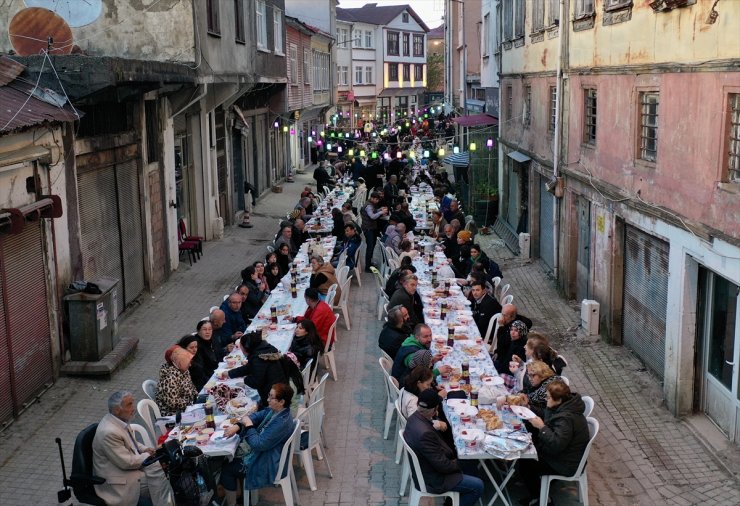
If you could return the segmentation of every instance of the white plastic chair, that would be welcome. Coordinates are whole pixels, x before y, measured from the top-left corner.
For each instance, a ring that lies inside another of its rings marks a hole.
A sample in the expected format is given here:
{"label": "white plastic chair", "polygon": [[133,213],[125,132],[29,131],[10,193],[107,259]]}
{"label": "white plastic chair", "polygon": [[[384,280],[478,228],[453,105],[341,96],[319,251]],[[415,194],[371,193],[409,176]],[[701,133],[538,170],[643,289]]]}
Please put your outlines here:
{"label": "white plastic chair", "polygon": [[[381,358],[383,358],[390,362],[392,365],[393,361],[393,358],[387,353],[384,350],[380,349],[381,354]],[[389,371],[391,370],[389,369],[388,369]]]}
{"label": "white plastic chair", "polygon": [[130,428],[131,428],[134,434],[134,438],[136,439],[137,443],[141,444],[140,449],[147,448],[154,448],[152,441],[147,429],[143,426],[138,424],[130,424]]}
{"label": "white plastic chair", "polygon": [[156,420],[161,417],[161,412],[156,402],[150,399],[142,399],[137,404],[137,411],[149,433],[153,440],[157,440],[159,431],[155,430],[156,424]]}
{"label": "white plastic chair", "polygon": [[363,237],[361,246],[356,251],[354,260],[355,264],[354,270],[354,274],[358,282],[358,286],[362,287],[361,280],[361,276],[363,267],[362,262],[364,262],[364,254],[366,247],[365,241]]}
{"label": "white plastic chair", "polygon": [[326,368],[330,371],[334,381],[337,381],[338,377],[336,368],[336,364],[333,347],[336,343],[336,327],[339,317],[339,315],[335,313],[335,320],[328,332],[327,339],[323,353]]}
{"label": "white plastic chair", "polygon": [[380,365],[383,370],[384,378],[386,385],[386,390],[387,396],[384,423],[384,430],[383,435],[384,439],[388,439],[388,437],[392,421],[395,408],[394,404],[396,399],[398,398],[399,390],[398,385],[394,378],[390,374],[390,369],[386,370],[386,366],[384,357],[380,357],[379,360]]}
{"label": "white plastic chair", "polygon": [[595,403],[593,398],[589,396],[582,396],[582,399],[585,405],[584,411],[584,415],[585,417],[589,417],[594,409]]}
{"label": "white plastic chair", "polygon": [[312,404],[325,396],[325,392],[326,384],[330,373],[325,373],[314,389],[312,390],[308,400],[308,405]]}
{"label": "white plastic chair", "polygon": [[351,280],[354,276],[349,276],[349,278],[344,281],[341,286],[341,293],[338,301],[336,304],[332,304],[332,309],[337,310],[341,310],[344,321],[345,327],[347,330],[351,330],[350,325],[348,302],[349,295],[351,284]]}
{"label": "white plastic chair", "polygon": [[567,377],[560,375],[559,377],[566,385],[570,386],[570,381]]}
{"label": "white plastic chair", "polygon": [[[394,405],[396,412],[398,422],[398,426],[399,430],[405,430],[406,422],[407,421],[406,417],[402,415],[400,394],[399,392],[399,397],[395,400]],[[397,443],[396,448],[395,463],[400,464],[402,459],[403,453],[403,446],[399,438],[396,436]],[[401,496],[405,495],[404,494],[405,484],[402,479],[402,485]]]}
{"label": "white plastic chair", "polygon": [[[299,420],[295,420],[295,428],[289,439],[284,443],[280,457],[280,462],[273,485],[279,485],[282,490],[286,505],[299,504],[298,499],[298,492],[297,485],[291,461],[291,457],[295,452],[295,448],[299,445],[301,427]],[[258,491],[244,490],[243,501],[244,506],[249,504],[256,505],[258,500]],[[285,477],[281,476],[285,473]]]}
{"label": "white plastic chair", "polygon": [[384,284],[382,280],[382,276],[380,272],[376,268],[371,266],[370,269],[374,276],[376,282],[377,300],[377,311],[378,315],[377,319],[380,320],[382,319],[382,311],[383,305],[389,303],[389,299],[387,295],[384,290]]}
{"label": "white plastic chair", "polygon": [[303,397],[303,405],[308,407],[308,400],[310,395],[311,387],[311,382],[313,359],[309,359],[304,368],[301,372],[302,377],[305,391]]}
{"label": "white plastic chair", "polygon": [[382,349],[381,351],[383,355],[378,360],[381,367],[386,374],[386,375],[390,375],[392,368],[393,363],[393,359],[386,353]]}
{"label": "white plastic chair", "polygon": [[400,265],[399,261],[395,260],[396,259],[389,258],[388,263],[391,270],[394,271],[400,267]]}
{"label": "white plastic chair", "polygon": [[501,317],[501,313],[496,313],[489,321],[488,327],[483,342],[488,344],[488,348],[490,352],[496,351],[495,350],[497,342],[497,334],[499,327],[499,321]]}
{"label": "white plastic chair", "polygon": [[509,304],[513,303],[514,298],[513,294],[509,294],[504,297],[502,302],[500,303],[503,305]]}
{"label": "white plastic chair", "polygon": [[412,481],[408,506],[418,506],[422,497],[450,497],[454,506],[459,506],[460,502],[460,496],[458,492],[451,491],[440,494],[434,494],[427,491],[424,479],[418,459],[415,453],[410,447],[404,438],[403,431],[399,431],[399,437],[402,442],[406,452],[407,457],[411,462],[411,467],[418,483],[418,489]]}
{"label": "white plastic chair", "polygon": [[151,400],[155,400],[156,393],[157,387],[157,382],[154,380],[148,379],[143,381],[142,385],[142,389],[147,396]]}
{"label": "white plastic chair", "polygon": [[511,286],[510,284],[506,284],[501,287],[501,288],[497,298],[497,300],[501,300],[507,295],[509,290],[510,290]]}
{"label": "white plastic chair", "polygon": [[[322,443],[321,436],[324,413],[323,403],[325,398],[320,398],[309,406],[306,410],[299,414],[297,418],[303,422],[308,422],[308,429],[301,431],[298,444],[295,449],[295,453],[300,455],[301,461],[306,472],[310,488],[313,491],[317,490],[315,472],[313,464],[312,451],[316,450],[318,460],[324,460],[330,477],[333,478],[327,455],[321,451]],[[304,449],[302,443],[302,437],[303,433],[307,433],[307,443]]]}
{"label": "white plastic chair", "polygon": [[326,296],[325,301],[331,308],[332,306],[335,298],[338,285],[335,283],[328,288]]}
{"label": "white plastic chair", "polygon": [[550,475],[543,475],[541,478],[540,497],[539,506],[547,506],[550,483],[555,480],[566,481],[577,481],[579,486],[579,493],[581,501],[585,506],[588,506],[588,490],[587,471],[585,467],[592,444],[599,431],[600,426],[598,421],[595,418],[589,417],[586,418],[588,425],[590,439],[585,449],[580,463],[576,471],[572,476]]}
{"label": "white plastic chair", "polygon": [[345,266],[346,266],[346,262],[347,252],[348,251],[344,250],[339,255],[337,264],[336,269],[339,269]]}
{"label": "white plastic chair", "polygon": [[340,268],[340,264],[338,264],[338,267],[336,271],[336,278],[338,282],[338,283],[341,287],[346,279],[347,279],[349,271],[349,267],[343,264]]}
{"label": "white plastic chair", "polygon": [[400,260],[399,255],[390,247],[385,245],[385,249],[388,255],[389,260],[393,260],[400,264]]}

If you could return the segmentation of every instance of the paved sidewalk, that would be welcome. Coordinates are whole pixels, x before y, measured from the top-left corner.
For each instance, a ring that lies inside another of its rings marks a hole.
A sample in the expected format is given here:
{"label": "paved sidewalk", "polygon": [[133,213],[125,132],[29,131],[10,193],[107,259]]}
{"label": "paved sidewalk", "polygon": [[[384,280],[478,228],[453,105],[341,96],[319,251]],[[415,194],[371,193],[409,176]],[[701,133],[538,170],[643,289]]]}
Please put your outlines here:
{"label": "paved sidewalk", "polygon": [[[662,406],[660,386],[625,349],[583,339],[575,331],[579,319],[578,308],[558,296],[553,284],[538,264],[512,257],[494,235],[485,238],[485,249],[500,262],[521,312],[534,320],[537,327],[555,337],[555,345],[570,360],[566,373],[575,389],[596,399],[594,415],[602,425],[588,468],[591,504],[615,505],[740,504],[739,484],[725,469],[740,469],[736,446],[716,456],[707,450],[686,424],[673,418]],[[120,326],[121,335],[136,335],[141,339],[138,353],[109,380],[61,378],[45,395],[0,436],[0,505],[54,505],[62,479],[54,437],[62,437],[68,471],[74,437],[86,424],[98,421],[106,411],[106,399],[113,390],[128,388],[141,397],[141,381],[156,377],[164,349],[181,335],[192,331],[197,320],[237,282],[238,273],[246,264],[263,255],[280,219],[294,204],[301,189],[310,181],[310,172],[285,185],[285,193],[266,196],[255,208],[253,229],[229,228],[223,240],[206,243],[204,259],[191,267],[183,265],[159,291],[145,297]],[[371,276],[364,274],[362,288],[353,279],[350,297],[352,331],[347,331],[340,318],[337,351],[339,382],[329,380],[326,393],[328,456],[335,478],[329,478],[324,462],[314,461],[319,490],[310,492],[304,471],[297,469],[301,503],[305,505],[405,505],[408,499],[399,497],[400,467],[394,464],[394,439],[382,440],[385,392],[378,362],[377,336],[381,327],[375,316],[375,286]],[[575,487],[562,486],[553,494],[558,506],[577,503]],[[279,489],[260,490],[260,504],[275,505],[284,503]]]}

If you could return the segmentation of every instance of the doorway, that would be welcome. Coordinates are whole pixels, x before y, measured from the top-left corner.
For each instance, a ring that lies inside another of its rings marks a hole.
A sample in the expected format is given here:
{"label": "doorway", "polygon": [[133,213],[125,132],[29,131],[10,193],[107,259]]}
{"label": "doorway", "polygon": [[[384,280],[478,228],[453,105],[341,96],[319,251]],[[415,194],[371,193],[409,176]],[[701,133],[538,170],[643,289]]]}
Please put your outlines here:
{"label": "doorway", "polygon": [[707,415],[728,437],[732,441],[740,441],[740,353],[740,333],[737,323],[739,286],[707,269],[700,267],[699,272],[697,306],[697,335],[701,357],[699,364],[702,378],[700,406]]}

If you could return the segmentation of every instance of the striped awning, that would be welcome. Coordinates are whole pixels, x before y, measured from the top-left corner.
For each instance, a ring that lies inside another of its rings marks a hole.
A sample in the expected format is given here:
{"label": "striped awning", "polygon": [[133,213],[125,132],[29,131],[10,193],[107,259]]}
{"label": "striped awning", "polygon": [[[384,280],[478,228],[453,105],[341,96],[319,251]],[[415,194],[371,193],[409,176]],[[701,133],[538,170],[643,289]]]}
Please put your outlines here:
{"label": "striped awning", "polygon": [[468,152],[460,152],[458,153],[453,153],[449,155],[444,159],[443,163],[448,164],[454,166],[465,167],[469,166],[470,158]]}

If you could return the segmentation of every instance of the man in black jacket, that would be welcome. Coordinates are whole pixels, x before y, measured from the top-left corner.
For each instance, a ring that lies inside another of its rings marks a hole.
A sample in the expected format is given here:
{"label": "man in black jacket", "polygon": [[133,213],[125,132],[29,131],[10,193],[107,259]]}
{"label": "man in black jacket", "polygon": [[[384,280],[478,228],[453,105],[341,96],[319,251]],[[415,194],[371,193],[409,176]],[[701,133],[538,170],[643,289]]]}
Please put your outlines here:
{"label": "man in black jacket", "polygon": [[391,297],[389,302],[389,306],[403,305],[408,310],[409,316],[409,325],[413,328],[419,323],[424,323],[423,304],[420,296],[417,292],[418,280],[417,276],[413,274],[405,275],[401,280],[401,287],[397,289]]}
{"label": "man in black jacket", "polygon": [[[433,426],[433,419],[436,415],[441,401],[439,395],[435,389],[431,388],[420,393],[418,400],[418,409],[408,419],[404,434],[404,439],[417,456],[427,490],[433,493],[438,494],[450,491],[456,491],[460,493],[460,506],[466,506],[474,504],[482,496],[484,485],[481,479],[475,476],[464,474],[453,448],[448,445]],[[418,488],[417,478],[412,471],[412,476]],[[476,461],[470,461],[474,466]]]}
{"label": "man in black jacket", "polygon": [[388,321],[384,326],[379,336],[379,347],[391,357],[394,359],[404,339],[411,334],[411,329],[408,325],[409,314],[406,308],[401,305],[392,307],[388,311]]}
{"label": "man in black jacket", "polygon": [[490,320],[493,316],[501,311],[502,307],[498,301],[487,292],[483,281],[472,281],[470,293],[468,297],[471,303],[471,310],[473,314],[473,318],[479,330],[480,335],[485,337]]}

